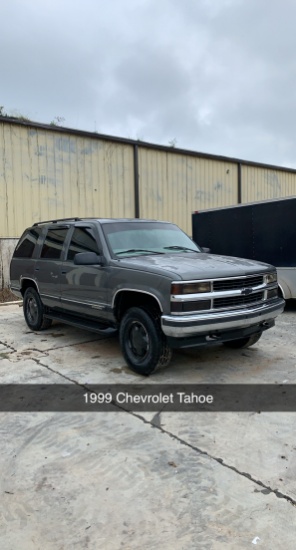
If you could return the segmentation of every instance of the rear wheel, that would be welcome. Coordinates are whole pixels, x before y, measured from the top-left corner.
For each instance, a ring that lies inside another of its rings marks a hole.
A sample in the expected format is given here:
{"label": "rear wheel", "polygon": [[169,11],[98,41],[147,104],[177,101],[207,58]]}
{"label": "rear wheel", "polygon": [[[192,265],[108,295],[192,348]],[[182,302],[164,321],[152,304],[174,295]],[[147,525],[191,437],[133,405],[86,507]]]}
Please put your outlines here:
{"label": "rear wheel", "polygon": [[123,355],[130,368],[139,374],[148,375],[155,371],[159,367],[167,365],[170,361],[172,352],[167,344],[165,336],[162,332],[160,327],[159,318],[152,313],[141,308],[131,307],[125,314],[122,319],[119,330],[120,343]]}
{"label": "rear wheel", "polygon": [[260,338],[262,334],[262,332],[255,334],[248,337],[243,338],[224,342],[224,346],[235,349],[246,348],[247,348],[257,343]]}
{"label": "rear wheel", "polygon": [[34,288],[30,287],[25,291],[23,302],[23,306],[24,316],[27,324],[30,329],[36,331],[43,330],[50,327],[53,321],[44,317],[44,307],[37,291]]}

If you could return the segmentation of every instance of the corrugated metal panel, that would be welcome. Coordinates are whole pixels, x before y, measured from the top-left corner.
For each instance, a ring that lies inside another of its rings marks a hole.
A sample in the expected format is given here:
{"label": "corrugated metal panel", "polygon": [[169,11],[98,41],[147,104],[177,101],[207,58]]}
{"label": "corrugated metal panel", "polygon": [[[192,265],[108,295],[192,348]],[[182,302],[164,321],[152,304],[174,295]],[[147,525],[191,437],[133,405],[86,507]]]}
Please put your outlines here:
{"label": "corrugated metal panel", "polygon": [[140,193],[140,217],[145,218],[154,218],[172,221],[178,224],[186,233],[191,234],[191,213],[196,210],[230,205],[237,203],[237,192],[238,168],[236,163],[217,161],[190,156],[151,150],[139,147],[139,169],[140,179],[139,183]]}
{"label": "corrugated metal panel", "polygon": [[0,128],[0,237],[18,237],[27,226],[38,220],[73,216],[134,217],[134,172],[133,145],[122,144],[52,131],[1,123]]}
{"label": "corrugated metal panel", "polygon": [[[191,235],[191,215],[194,210],[206,209],[236,204],[240,198],[243,203],[296,195],[296,170],[268,165],[262,165],[230,158],[203,154],[125,139],[51,126],[19,121],[0,117],[0,238],[18,237],[25,227],[38,220],[73,216],[134,217],[138,209],[140,217],[166,219],[175,222]],[[238,190],[241,182],[241,196]]]}
{"label": "corrugated metal panel", "polygon": [[280,170],[243,165],[242,168],[242,202],[244,203],[284,197],[296,195],[296,173]]}

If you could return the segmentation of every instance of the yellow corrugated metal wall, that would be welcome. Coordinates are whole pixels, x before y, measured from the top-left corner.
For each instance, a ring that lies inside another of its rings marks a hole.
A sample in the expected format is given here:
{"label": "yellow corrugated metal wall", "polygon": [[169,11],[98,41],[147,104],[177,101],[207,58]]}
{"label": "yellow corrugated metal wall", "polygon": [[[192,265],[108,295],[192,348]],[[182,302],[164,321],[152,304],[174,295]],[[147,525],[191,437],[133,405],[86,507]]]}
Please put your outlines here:
{"label": "yellow corrugated metal wall", "polygon": [[271,199],[281,198],[289,196],[296,195],[296,173],[282,170],[278,170],[270,168],[242,165],[242,203],[254,202]]}
{"label": "yellow corrugated metal wall", "polygon": [[139,147],[139,177],[140,199],[140,218],[154,218],[171,221],[178,224],[187,234],[192,234],[191,223],[191,215],[194,210],[237,204],[237,190],[238,170],[237,163],[231,161],[227,162],[203,158],[160,151]]}
{"label": "yellow corrugated metal wall", "polygon": [[[124,140],[61,128],[22,122],[10,119],[0,119],[0,238],[18,238],[24,229],[36,221],[74,216],[87,217],[135,217],[160,219],[175,222],[191,235],[191,215],[193,211],[237,204],[240,199],[243,203],[296,195],[296,171],[260,165],[223,157],[217,157],[145,144],[131,140]],[[239,182],[241,186],[241,196],[239,196]],[[138,166],[138,174],[134,173]]]}
{"label": "yellow corrugated metal wall", "polygon": [[76,216],[121,217],[133,217],[135,208],[134,199],[134,165],[132,145],[112,142],[48,130],[32,128],[14,124],[0,123],[0,237],[18,237],[26,227],[37,221],[42,220]]}

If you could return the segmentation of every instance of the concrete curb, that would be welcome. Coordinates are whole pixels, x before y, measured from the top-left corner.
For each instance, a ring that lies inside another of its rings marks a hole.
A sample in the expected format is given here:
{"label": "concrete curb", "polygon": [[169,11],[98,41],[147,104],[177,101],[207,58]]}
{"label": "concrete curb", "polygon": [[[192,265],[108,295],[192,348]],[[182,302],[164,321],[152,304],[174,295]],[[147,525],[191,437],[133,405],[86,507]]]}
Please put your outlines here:
{"label": "concrete curb", "polygon": [[6,302],[1,302],[0,304],[0,308],[2,306],[17,305],[15,304],[21,305],[23,303],[22,300],[18,301],[18,300],[14,301]]}

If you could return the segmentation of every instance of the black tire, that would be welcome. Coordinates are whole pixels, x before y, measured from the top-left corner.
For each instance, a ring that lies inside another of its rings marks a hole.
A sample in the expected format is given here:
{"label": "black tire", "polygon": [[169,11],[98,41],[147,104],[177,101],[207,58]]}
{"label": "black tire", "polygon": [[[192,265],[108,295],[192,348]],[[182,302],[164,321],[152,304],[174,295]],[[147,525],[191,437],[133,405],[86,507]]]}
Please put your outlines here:
{"label": "black tire", "polygon": [[248,337],[243,338],[224,342],[224,346],[235,349],[246,348],[247,348],[257,343],[260,338],[262,334],[262,332],[255,334]]}
{"label": "black tire", "polygon": [[44,307],[37,291],[32,287],[28,287],[25,292],[23,302],[23,308],[25,320],[29,328],[34,331],[38,331],[43,330],[50,327],[53,321],[44,317]]}
{"label": "black tire", "polygon": [[120,343],[123,355],[127,363],[132,370],[139,374],[148,375],[155,371],[158,367],[166,366],[170,361],[172,355],[172,351],[167,344],[165,336],[162,332],[160,327],[159,318],[151,312],[138,307],[131,307],[125,314],[122,319],[119,330],[119,335]]}

